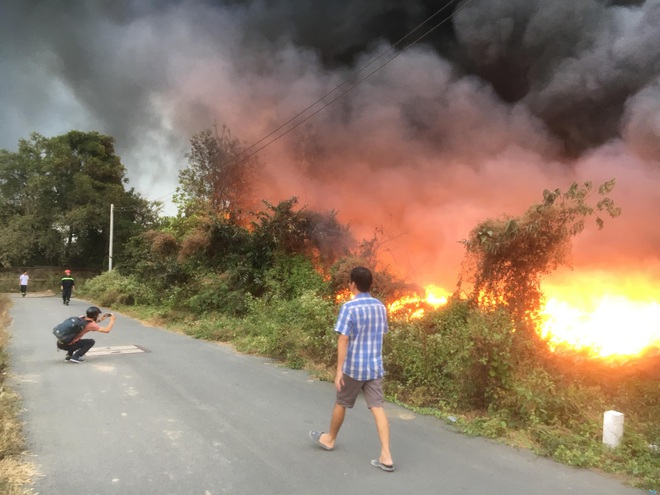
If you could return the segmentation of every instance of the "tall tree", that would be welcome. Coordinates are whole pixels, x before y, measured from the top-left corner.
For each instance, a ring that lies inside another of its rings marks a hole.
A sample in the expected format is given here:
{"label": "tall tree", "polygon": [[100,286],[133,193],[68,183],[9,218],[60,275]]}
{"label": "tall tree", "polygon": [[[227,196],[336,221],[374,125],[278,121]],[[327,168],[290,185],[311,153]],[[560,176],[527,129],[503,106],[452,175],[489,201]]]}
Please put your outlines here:
{"label": "tall tree", "polygon": [[157,219],[154,205],[141,198],[133,189],[125,190],[126,170],[114,150],[114,138],[95,132],[72,131],[64,135],[48,138],[35,133],[26,140],[19,140],[18,152],[0,151],[0,213],[2,224],[0,228],[0,261],[4,266],[39,264],[70,264],[95,268],[102,268],[108,251],[110,204],[114,204],[118,213],[115,225],[115,238],[120,251],[124,241]]}
{"label": "tall tree", "polygon": [[[520,217],[506,217],[484,221],[474,228],[467,239],[463,240],[466,250],[462,279],[472,283],[471,298],[481,306],[504,305],[528,331],[534,331],[534,321],[542,305],[541,278],[566,262],[572,236],[579,234],[585,228],[585,219],[595,213],[597,226],[602,229],[603,221],[598,214],[605,213],[611,217],[617,217],[621,211],[608,196],[616,183],[613,179],[599,186],[598,193],[603,198],[589,205],[593,190],[592,182],[585,182],[582,186],[574,182],[565,193],[558,189],[552,191],[544,190],[542,203],[533,205]],[[526,335],[522,330],[519,335]]]}
{"label": "tall tree", "polygon": [[208,209],[240,224],[245,224],[247,213],[256,206],[254,192],[254,180],[259,163],[255,155],[250,154],[232,134],[228,126],[223,126],[219,133],[217,128],[207,129],[195,135],[190,139],[191,151],[187,154],[188,166],[180,172],[176,200],[187,215],[192,214],[201,210]]}

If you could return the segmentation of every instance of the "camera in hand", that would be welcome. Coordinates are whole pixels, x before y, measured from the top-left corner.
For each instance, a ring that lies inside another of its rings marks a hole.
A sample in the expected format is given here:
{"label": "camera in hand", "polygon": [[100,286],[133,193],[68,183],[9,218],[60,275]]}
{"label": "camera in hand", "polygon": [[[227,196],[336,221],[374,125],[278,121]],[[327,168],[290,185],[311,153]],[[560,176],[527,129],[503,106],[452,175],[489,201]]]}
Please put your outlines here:
{"label": "camera in hand", "polygon": [[112,313],[106,313],[105,312],[104,317],[111,317],[112,315]]}

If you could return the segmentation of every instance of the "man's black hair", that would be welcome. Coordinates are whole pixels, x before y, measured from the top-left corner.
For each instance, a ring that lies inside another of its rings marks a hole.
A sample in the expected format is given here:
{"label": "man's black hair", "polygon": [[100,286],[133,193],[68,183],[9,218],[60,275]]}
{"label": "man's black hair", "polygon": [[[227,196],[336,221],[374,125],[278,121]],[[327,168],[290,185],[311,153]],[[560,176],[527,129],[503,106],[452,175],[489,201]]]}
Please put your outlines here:
{"label": "man's black hair", "polygon": [[98,317],[102,312],[98,307],[92,306],[93,307],[89,307],[86,311],[86,317],[91,318],[95,321],[96,321]]}
{"label": "man's black hair", "polygon": [[371,271],[367,268],[359,266],[352,269],[350,273],[350,281],[356,283],[357,289],[361,292],[369,292],[373,281],[373,277]]}

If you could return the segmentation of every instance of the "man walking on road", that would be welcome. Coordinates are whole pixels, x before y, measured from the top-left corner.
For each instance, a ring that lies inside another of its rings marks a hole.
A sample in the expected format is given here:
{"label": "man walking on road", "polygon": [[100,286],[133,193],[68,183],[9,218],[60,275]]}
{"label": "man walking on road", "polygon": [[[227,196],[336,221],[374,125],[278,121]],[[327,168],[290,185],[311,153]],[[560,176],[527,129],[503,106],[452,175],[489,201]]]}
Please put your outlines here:
{"label": "man walking on road", "polygon": [[310,439],[318,446],[327,451],[332,451],[344,420],[346,408],[352,408],[359,393],[362,389],[368,407],[373,414],[381,444],[381,450],[378,458],[370,461],[373,466],[389,472],[395,470],[389,446],[389,423],[383,407],[384,399],[382,384],[384,373],[382,361],[382,346],[384,334],[388,332],[387,314],[385,306],[369,294],[373,279],[372,273],[364,266],[351,269],[349,289],[355,297],[341,307],[334,331],[338,333],[338,351],[336,375],[334,382],[337,390],[335,403],[331,419],[329,432],[309,431]]}
{"label": "man walking on road", "polygon": [[69,305],[70,299],[72,295],[72,291],[75,287],[75,283],[74,280],[71,276],[71,271],[68,269],[64,271],[65,275],[61,280],[61,287],[63,303],[65,305]]}
{"label": "man walking on road", "polygon": [[29,279],[28,271],[24,271],[22,275],[20,275],[19,280],[20,291],[22,295],[22,297],[25,297],[27,292],[27,288]]}

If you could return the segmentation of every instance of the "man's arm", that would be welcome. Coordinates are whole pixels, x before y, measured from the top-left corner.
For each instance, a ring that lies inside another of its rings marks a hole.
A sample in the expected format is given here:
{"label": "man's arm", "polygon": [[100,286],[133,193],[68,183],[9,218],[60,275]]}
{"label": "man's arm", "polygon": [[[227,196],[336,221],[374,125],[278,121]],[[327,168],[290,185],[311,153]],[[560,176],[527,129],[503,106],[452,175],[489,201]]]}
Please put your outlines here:
{"label": "man's arm", "polygon": [[346,359],[348,349],[349,341],[349,337],[345,335],[339,334],[337,346],[338,350],[337,359],[337,366],[335,380],[335,385],[338,391],[342,388],[344,384],[342,367]]}
{"label": "man's arm", "polygon": [[[110,322],[107,326],[103,327],[99,327],[98,332],[105,333],[109,333],[114,325],[116,318],[117,317],[113,314],[108,318],[110,318]],[[106,317],[102,318],[105,319]]]}

